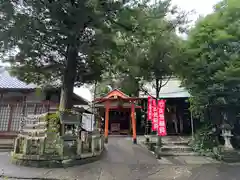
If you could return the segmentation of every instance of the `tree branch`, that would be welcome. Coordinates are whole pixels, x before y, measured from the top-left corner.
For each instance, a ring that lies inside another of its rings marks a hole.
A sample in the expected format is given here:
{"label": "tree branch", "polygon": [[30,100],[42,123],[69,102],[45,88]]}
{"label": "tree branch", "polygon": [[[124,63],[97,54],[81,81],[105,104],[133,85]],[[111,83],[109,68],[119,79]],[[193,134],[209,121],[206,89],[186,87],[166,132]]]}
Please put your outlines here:
{"label": "tree branch", "polygon": [[146,90],[141,86],[139,86],[139,89],[143,91],[144,93],[148,95],[154,99],[155,99],[157,98],[153,96]]}
{"label": "tree branch", "polygon": [[164,87],[169,81],[171,79],[172,75],[170,75],[167,80],[164,84],[162,84],[160,88]]}
{"label": "tree branch", "polygon": [[41,41],[35,38],[32,39],[38,43],[42,44],[52,49],[52,50],[56,50],[58,52],[63,56],[66,58],[66,54],[64,53],[61,52],[66,52],[64,50],[60,48],[59,50],[57,47],[56,47],[46,43],[43,42],[45,41]]}

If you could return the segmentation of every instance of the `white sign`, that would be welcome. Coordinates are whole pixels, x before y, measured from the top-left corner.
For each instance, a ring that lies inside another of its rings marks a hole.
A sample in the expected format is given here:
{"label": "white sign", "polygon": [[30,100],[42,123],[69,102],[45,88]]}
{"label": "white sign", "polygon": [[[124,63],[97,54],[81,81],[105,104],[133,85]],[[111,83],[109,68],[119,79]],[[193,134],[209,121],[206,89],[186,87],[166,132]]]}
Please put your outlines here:
{"label": "white sign", "polygon": [[89,131],[93,131],[94,129],[94,120],[95,118],[93,114],[91,114],[83,113],[82,116],[82,126],[85,130]]}
{"label": "white sign", "polygon": [[120,129],[120,124],[118,123],[112,123],[111,125],[111,129],[112,133],[114,131],[119,131]]}

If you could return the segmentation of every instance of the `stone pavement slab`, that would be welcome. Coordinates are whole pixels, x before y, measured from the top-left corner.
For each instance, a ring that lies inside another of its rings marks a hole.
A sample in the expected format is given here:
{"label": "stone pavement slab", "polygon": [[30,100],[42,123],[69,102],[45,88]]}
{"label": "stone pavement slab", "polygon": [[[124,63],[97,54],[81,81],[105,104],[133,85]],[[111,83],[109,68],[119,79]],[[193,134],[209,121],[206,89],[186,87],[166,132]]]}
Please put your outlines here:
{"label": "stone pavement slab", "polygon": [[183,166],[168,166],[170,167],[166,167],[162,169],[156,173],[148,177],[149,180],[159,180],[161,178],[165,180],[172,180],[182,178],[188,179],[192,174],[191,169],[191,167]]}
{"label": "stone pavement slab", "polygon": [[43,178],[63,180],[176,180],[235,180],[239,179],[240,175],[240,165],[231,166],[219,163],[214,163],[211,159],[199,157],[165,157],[158,161],[149,151],[138,145],[133,145],[131,139],[130,140],[123,138],[111,138],[110,136],[106,152],[101,160],[85,165],[65,168],[50,169],[23,167],[12,165],[10,161],[9,153],[0,153],[0,168],[6,176],[13,176],[12,180],[17,180],[13,177],[21,177],[19,180],[30,179]]}
{"label": "stone pavement slab", "polygon": [[48,169],[40,169],[25,167],[20,166],[16,166],[12,164],[11,165],[10,158],[10,153],[6,152],[0,152],[0,174],[3,175],[14,177],[21,177],[25,178],[30,177],[41,177],[41,176],[51,170]]}
{"label": "stone pavement slab", "polygon": [[196,164],[202,164],[200,165],[207,164],[219,164],[220,162],[209,157],[195,156],[178,156],[173,158],[183,163],[184,164],[189,164],[187,165]]}

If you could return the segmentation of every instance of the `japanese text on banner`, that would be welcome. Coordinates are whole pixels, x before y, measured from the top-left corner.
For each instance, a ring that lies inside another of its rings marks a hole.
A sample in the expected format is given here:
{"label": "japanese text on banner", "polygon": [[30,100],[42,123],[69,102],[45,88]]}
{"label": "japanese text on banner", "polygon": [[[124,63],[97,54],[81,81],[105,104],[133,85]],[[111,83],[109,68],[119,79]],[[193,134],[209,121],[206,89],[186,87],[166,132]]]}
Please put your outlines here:
{"label": "japanese text on banner", "polygon": [[164,117],[165,109],[165,100],[159,100],[158,103],[157,111],[159,112],[157,112],[158,116],[158,123],[157,128],[159,137],[160,136],[166,136],[167,134],[166,128],[165,115]]}
{"label": "japanese text on banner", "polygon": [[152,99],[152,131],[157,131],[158,129],[158,113],[156,101],[155,99]]}
{"label": "japanese text on banner", "polygon": [[152,120],[152,97],[150,96],[148,96],[148,107],[147,105],[148,109],[147,118],[148,120]]}

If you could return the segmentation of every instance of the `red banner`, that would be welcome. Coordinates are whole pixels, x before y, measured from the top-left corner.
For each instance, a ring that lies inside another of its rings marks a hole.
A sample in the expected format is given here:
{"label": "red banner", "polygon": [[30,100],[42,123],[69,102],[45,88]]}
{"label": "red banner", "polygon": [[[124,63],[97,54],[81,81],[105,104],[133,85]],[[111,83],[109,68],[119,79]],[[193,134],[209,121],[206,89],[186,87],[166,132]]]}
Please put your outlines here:
{"label": "red banner", "polygon": [[148,109],[148,112],[147,110],[148,114],[146,115],[148,115],[147,119],[150,120],[152,120],[152,97],[150,96],[148,96],[148,107],[147,105]]}
{"label": "red banner", "polygon": [[163,100],[159,100],[158,103],[157,112],[158,110],[157,114],[158,118],[157,128],[158,132],[158,136],[166,136],[167,134],[166,127],[166,123],[164,115],[165,109],[165,102],[167,101]]}
{"label": "red banner", "polygon": [[157,131],[158,129],[158,113],[156,101],[155,99],[152,99],[152,131]]}

